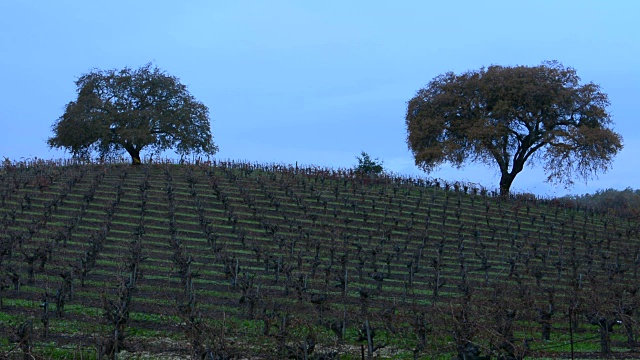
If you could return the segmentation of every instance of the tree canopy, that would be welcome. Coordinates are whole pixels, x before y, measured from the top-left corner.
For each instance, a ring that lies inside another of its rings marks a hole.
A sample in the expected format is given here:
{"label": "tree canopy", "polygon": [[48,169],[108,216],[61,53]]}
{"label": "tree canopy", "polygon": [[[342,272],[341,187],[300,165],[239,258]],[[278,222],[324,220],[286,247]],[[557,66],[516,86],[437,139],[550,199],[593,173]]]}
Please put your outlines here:
{"label": "tree canopy", "polygon": [[204,104],[195,100],[184,85],[176,77],[168,75],[156,67],[148,64],[136,70],[125,68],[121,70],[95,70],[83,75],[75,82],[77,89],[77,99],[68,103],[63,114],[52,126],[54,136],[46,141],[51,148],[65,148],[75,157],[88,157],[96,151],[101,158],[124,151],[130,155],[133,163],[140,163],[140,151],[146,147],[157,153],[169,149],[173,149],[182,156],[189,154],[204,154],[213,155],[217,150],[210,131],[209,110]]}
{"label": "tree canopy", "polygon": [[459,168],[468,162],[478,162],[497,167],[501,175],[500,190],[502,195],[508,194],[514,178],[523,170],[525,164],[543,163],[548,182],[571,185],[575,178],[590,179],[596,172],[608,170],[614,156],[622,149],[622,137],[611,129],[613,123],[607,108],[609,104],[608,96],[595,83],[579,84],[580,79],[574,69],[554,61],[531,67],[525,66],[506,67],[496,65],[457,75],[451,72],[437,76],[408,102],[406,117],[407,143],[415,158],[416,165],[428,172],[447,162]]}

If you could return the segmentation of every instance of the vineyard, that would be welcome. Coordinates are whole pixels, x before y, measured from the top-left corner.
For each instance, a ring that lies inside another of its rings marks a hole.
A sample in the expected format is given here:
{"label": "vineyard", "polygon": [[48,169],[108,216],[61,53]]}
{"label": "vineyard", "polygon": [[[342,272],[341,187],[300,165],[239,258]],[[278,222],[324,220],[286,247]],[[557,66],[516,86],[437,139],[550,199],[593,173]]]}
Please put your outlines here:
{"label": "vineyard", "polygon": [[140,356],[212,359],[348,359],[372,358],[515,359],[543,357],[636,356],[639,325],[640,222],[636,219],[531,196],[496,197],[493,192],[471,185],[392,176],[366,177],[344,170],[223,162],[191,164],[158,163],[135,166],[120,164],[85,164],[41,161],[13,163],[7,161],[0,169],[0,358],[108,359]]}

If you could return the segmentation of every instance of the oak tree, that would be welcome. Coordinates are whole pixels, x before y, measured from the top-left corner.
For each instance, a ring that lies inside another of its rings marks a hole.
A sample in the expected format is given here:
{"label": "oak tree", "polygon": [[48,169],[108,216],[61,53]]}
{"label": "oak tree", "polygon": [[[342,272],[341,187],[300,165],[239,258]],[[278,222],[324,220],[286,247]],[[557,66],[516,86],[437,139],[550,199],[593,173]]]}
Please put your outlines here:
{"label": "oak tree", "polygon": [[611,129],[612,119],[607,109],[609,102],[607,95],[594,83],[581,84],[575,70],[553,61],[536,66],[493,66],[459,74],[449,72],[436,77],[409,101],[406,115],[407,143],[415,158],[416,165],[428,172],[446,162],[460,168],[467,162],[477,162],[498,167],[500,174],[500,193],[507,196],[514,179],[523,169],[525,164],[543,163],[548,182],[571,185],[575,178],[588,179],[598,172],[608,170],[613,158],[622,148],[622,137]]}
{"label": "oak tree", "polygon": [[204,154],[213,155],[217,150],[210,131],[209,110],[204,104],[196,100],[176,77],[167,74],[156,67],[147,64],[135,70],[128,68],[120,70],[95,70],[83,75],[75,82],[77,89],[77,99],[68,103],[63,114],[52,126],[54,136],[46,141],[51,148],[65,148],[75,157],[88,157],[96,151],[101,158],[124,151],[130,155],[133,164],[140,164],[140,153],[143,148],[149,148],[156,153],[173,148],[181,156],[189,154]]}

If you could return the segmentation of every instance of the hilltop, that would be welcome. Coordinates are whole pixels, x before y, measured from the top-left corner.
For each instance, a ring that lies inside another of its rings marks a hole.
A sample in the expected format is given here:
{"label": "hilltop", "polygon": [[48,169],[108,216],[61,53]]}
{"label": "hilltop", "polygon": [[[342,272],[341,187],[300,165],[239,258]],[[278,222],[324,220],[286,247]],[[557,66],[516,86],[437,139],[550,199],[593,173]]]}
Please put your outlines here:
{"label": "hilltop", "polygon": [[239,357],[274,358],[334,358],[346,354],[412,358],[440,356],[517,358],[568,353],[572,342],[577,352],[634,352],[637,336],[640,248],[638,218],[621,218],[568,202],[524,196],[498,197],[486,190],[468,185],[389,176],[358,176],[351,171],[225,162],[190,164],[154,164],[140,165],[37,162],[28,164],[6,163],[0,170],[0,262],[1,276],[0,354],[16,358],[20,352],[46,357],[113,355],[123,349],[131,353],[170,354],[221,359]]}

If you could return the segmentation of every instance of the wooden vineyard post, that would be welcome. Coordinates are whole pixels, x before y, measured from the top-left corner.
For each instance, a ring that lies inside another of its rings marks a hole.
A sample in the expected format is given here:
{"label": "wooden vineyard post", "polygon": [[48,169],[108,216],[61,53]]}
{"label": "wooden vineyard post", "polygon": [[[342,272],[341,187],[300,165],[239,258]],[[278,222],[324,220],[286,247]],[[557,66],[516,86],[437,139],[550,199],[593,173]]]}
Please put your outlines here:
{"label": "wooden vineyard post", "polygon": [[574,349],[573,342],[574,344],[573,335],[573,308],[571,305],[569,308],[569,317],[570,337],[570,347],[571,359],[574,360]]}
{"label": "wooden vineyard post", "polygon": [[370,326],[369,327],[369,322],[368,318],[365,322],[366,332],[368,347],[368,359],[371,359],[373,356],[373,344],[372,340]]}
{"label": "wooden vineyard post", "polygon": [[43,301],[40,306],[41,307],[43,308],[43,313],[41,317],[41,320],[43,324],[43,338],[47,338],[48,337],[49,327],[49,295],[47,291],[43,296]]}
{"label": "wooden vineyard post", "polygon": [[346,298],[347,294],[348,278],[348,271],[345,267],[344,283],[343,300],[343,321],[341,330],[342,336],[341,338],[344,339],[346,334],[347,318],[347,313]]}

